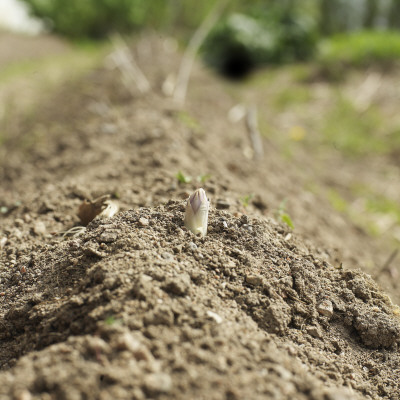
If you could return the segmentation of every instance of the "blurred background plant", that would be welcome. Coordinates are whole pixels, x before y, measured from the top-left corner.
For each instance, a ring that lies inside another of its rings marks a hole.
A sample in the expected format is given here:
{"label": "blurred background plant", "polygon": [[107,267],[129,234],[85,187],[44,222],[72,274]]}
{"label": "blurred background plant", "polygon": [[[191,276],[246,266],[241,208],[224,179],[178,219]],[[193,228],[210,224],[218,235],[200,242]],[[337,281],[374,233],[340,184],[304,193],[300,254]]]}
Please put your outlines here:
{"label": "blurred background plant", "polygon": [[[203,46],[202,51],[205,61],[220,72],[231,77],[241,77],[254,68],[268,64],[279,64],[297,61],[303,61],[315,57],[326,63],[330,61],[363,64],[375,59],[387,62],[398,58],[400,51],[400,37],[398,31],[400,27],[400,0],[305,0],[301,1],[289,0],[230,0],[222,17],[211,32]],[[176,36],[185,38],[200,24],[217,0],[204,0],[200,2],[191,0],[68,0],[22,0],[29,6],[33,15],[42,19],[49,30],[74,39],[102,39],[114,32],[126,33],[151,28],[160,29]]]}

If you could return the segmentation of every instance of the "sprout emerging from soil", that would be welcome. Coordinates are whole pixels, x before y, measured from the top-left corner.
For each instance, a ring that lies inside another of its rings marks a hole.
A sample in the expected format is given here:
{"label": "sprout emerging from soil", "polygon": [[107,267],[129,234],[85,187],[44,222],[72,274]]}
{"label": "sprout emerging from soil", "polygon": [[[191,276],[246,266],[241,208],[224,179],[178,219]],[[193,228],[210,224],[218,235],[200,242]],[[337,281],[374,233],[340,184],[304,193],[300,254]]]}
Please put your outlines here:
{"label": "sprout emerging from soil", "polygon": [[196,235],[197,234],[201,234],[201,236],[205,236],[207,232],[208,214],[209,206],[209,202],[203,189],[199,188],[188,198],[187,204],[184,223],[186,228]]}

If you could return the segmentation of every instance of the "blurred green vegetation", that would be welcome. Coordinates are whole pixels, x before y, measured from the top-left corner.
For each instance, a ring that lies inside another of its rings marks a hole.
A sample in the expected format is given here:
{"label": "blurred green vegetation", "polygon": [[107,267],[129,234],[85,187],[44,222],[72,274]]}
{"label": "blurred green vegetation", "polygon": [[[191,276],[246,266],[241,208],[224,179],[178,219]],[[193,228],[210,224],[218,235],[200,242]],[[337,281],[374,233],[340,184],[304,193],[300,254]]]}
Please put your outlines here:
{"label": "blurred green vegetation", "polygon": [[115,31],[119,31],[124,32],[129,31],[141,25],[146,17],[150,23],[150,15],[157,19],[158,13],[152,15],[151,11],[158,11],[158,6],[151,10],[155,4],[160,2],[152,1],[146,2],[139,0],[71,0],[67,1],[59,0],[24,0],[31,8],[33,14],[44,19],[50,29],[57,33],[73,38],[92,38],[96,39],[101,38]]}
{"label": "blurred green vegetation", "polygon": [[400,59],[400,31],[361,31],[349,34],[341,33],[330,37],[320,42],[318,61],[325,65],[335,68],[341,64],[345,66],[365,67],[373,63],[378,63],[381,65],[390,65],[394,61]]}
{"label": "blurred green vegetation", "polygon": [[356,185],[353,189],[353,194],[361,198],[366,199],[364,204],[365,210],[372,214],[389,215],[392,217],[392,222],[395,223],[400,224],[400,206],[398,202],[388,198],[381,193],[377,193],[372,191],[369,187],[362,185]]}
{"label": "blurred green vegetation", "polygon": [[282,63],[309,59],[315,51],[317,39],[317,34],[313,20],[299,13],[292,9],[288,10],[281,7],[274,7],[267,10],[263,7],[251,11],[247,14],[235,13],[230,15],[215,27],[202,48],[207,62],[221,72],[232,77],[240,77],[258,65]]}
{"label": "blurred green vegetation", "polygon": [[94,39],[102,39],[115,32],[127,33],[146,28],[153,28],[165,30],[194,28],[200,23],[213,5],[214,1],[208,0],[200,1],[182,0],[72,0],[23,0],[30,7],[32,14],[44,20],[50,30],[65,36],[75,39],[89,38]]}
{"label": "blurred green vegetation", "polygon": [[278,93],[276,95],[272,100],[275,107],[279,110],[283,110],[288,107],[292,107],[299,103],[302,104],[311,100],[312,100],[312,95],[306,87],[302,86],[293,86],[289,88],[284,88]]}
{"label": "blurred green vegetation", "polygon": [[368,112],[361,115],[352,103],[339,94],[333,107],[329,109],[324,119],[322,128],[321,130],[326,142],[342,152],[349,156],[354,156],[363,155],[371,153],[382,153],[388,150],[388,143],[379,136],[379,128],[383,125],[382,117],[379,112],[371,107]]}
{"label": "blurred green vegetation", "polygon": [[[289,0],[230,0],[217,24],[209,36],[203,48],[204,57],[208,63],[223,72],[230,67],[229,62],[242,61],[250,68],[265,64],[289,62],[308,59],[320,53],[319,60],[328,64],[333,60],[359,65],[374,61],[390,61],[398,57],[400,52],[400,43],[398,31],[400,27],[400,0],[305,0],[301,1]],[[52,31],[74,39],[90,38],[95,39],[104,38],[114,32],[126,33],[148,28],[160,29],[174,35],[178,34],[187,39],[189,35],[204,19],[219,0],[69,0],[23,0],[29,5],[33,14],[43,19]],[[333,35],[338,35],[333,38],[324,41],[322,47],[316,47],[319,40]]]}
{"label": "blurred green vegetation", "polygon": [[[372,236],[381,236],[385,234],[387,230],[391,229],[396,226],[400,226],[400,207],[398,203],[382,194],[376,193],[369,187],[358,184],[352,188],[351,192],[347,194],[346,198],[336,189],[330,188],[325,194],[332,207],[336,210],[344,214],[357,226],[361,227]],[[399,240],[395,235],[392,239],[397,246]]]}

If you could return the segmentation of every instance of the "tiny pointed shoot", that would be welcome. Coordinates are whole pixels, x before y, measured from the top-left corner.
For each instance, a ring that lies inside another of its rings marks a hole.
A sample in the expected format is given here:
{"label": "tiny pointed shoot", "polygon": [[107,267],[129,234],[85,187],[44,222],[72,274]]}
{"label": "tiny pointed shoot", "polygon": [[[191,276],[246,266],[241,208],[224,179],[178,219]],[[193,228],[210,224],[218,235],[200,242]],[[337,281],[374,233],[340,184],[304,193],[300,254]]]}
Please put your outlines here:
{"label": "tiny pointed shoot", "polygon": [[201,233],[201,236],[205,236],[207,232],[209,202],[203,189],[199,188],[188,198],[187,204],[184,223],[186,228],[196,235]]}

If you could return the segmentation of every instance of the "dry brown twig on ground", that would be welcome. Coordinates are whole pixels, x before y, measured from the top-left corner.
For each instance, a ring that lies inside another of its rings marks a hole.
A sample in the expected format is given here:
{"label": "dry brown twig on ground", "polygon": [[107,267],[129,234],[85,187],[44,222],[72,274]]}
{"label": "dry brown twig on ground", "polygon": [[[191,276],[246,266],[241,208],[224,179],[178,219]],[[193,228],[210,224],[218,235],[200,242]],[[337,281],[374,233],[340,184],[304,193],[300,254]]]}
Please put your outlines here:
{"label": "dry brown twig on ground", "polygon": [[199,49],[211,30],[215,25],[223,10],[230,0],[219,0],[215,5],[196,31],[192,37],[183,55],[179,70],[173,95],[173,99],[179,106],[183,106],[185,102],[188,84],[193,64]]}

